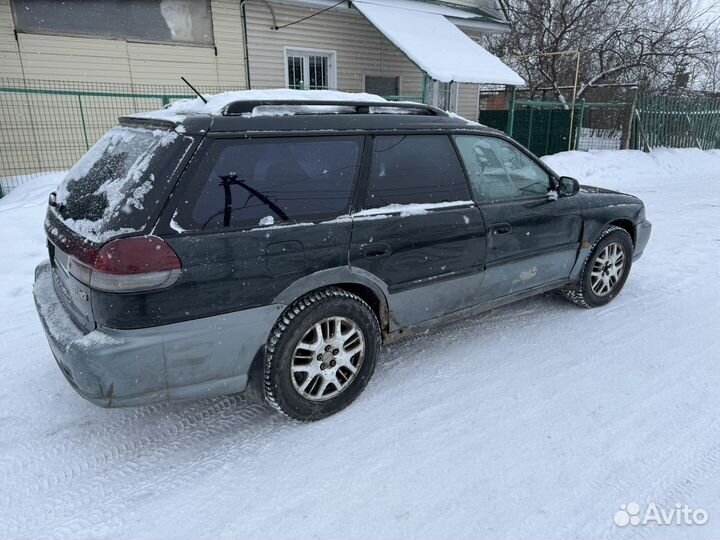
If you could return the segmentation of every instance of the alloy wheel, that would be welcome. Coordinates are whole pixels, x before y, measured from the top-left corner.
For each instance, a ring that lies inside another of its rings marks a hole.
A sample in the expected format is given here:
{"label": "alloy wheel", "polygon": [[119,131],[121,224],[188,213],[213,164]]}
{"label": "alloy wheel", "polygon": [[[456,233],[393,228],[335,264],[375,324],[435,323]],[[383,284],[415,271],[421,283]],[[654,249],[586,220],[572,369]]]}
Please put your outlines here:
{"label": "alloy wheel", "polygon": [[590,276],[591,288],[594,294],[601,297],[606,296],[611,293],[621,279],[623,275],[625,267],[625,251],[622,245],[616,242],[612,242],[603,248],[594,261]]}
{"label": "alloy wheel", "polygon": [[345,317],[330,317],[317,322],[306,332],[295,347],[290,367],[293,386],[302,397],[312,401],[324,401],[335,397],[347,388],[355,378],[363,362],[365,351],[365,341],[362,332],[356,323]]}

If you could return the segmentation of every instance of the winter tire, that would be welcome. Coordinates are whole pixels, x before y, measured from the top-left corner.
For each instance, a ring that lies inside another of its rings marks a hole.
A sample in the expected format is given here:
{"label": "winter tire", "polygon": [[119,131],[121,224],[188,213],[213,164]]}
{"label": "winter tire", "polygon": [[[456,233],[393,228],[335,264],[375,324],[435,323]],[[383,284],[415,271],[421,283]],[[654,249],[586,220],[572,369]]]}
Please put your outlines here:
{"label": "winter tire", "polygon": [[380,326],[371,308],[359,297],[342,289],[332,287],[309,293],[295,301],[286,309],[273,328],[267,344],[264,372],[264,394],[269,404],[288,417],[302,421],[314,421],[336,413],[349,405],[364,389],[373,373],[380,348]]}
{"label": "winter tire", "polygon": [[593,246],[583,266],[581,273],[580,282],[576,285],[560,289],[564,296],[571,301],[584,308],[592,308],[607,304],[621,291],[627,279],[632,265],[633,248],[633,242],[627,231],[620,227],[614,226],[609,226],[602,233]]}

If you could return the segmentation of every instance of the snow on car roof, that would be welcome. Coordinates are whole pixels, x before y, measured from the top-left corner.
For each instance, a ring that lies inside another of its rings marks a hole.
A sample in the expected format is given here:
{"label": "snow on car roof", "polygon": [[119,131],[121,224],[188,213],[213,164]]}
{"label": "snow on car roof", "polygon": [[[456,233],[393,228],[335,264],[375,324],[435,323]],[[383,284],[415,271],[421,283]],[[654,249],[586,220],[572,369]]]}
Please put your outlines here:
{"label": "snow on car roof", "polygon": [[218,115],[231,103],[239,101],[271,101],[290,100],[304,102],[320,101],[357,102],[386,102],[384,98],[373,94],[363,93],[354,93],[325,90],[304,90],[272,89],[270,90],[252,90],[223,92],[218,94],[205,96],[207,103],[203,102],[200,98],[188,99],[182,99],[175,101],[165,108],[154,111],[132,114],[131,118],[145,118],[170,121],[177,123],[182,122],[187,115],[196,114],[205,114]]}

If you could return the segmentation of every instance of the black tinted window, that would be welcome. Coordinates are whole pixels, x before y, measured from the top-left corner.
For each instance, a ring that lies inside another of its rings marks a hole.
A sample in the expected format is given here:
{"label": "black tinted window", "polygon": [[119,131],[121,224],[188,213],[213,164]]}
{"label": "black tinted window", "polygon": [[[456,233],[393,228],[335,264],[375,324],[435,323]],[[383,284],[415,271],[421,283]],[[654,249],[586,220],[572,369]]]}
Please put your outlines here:
{"label": "black tinted window", "polygon": [[392,204],[437,203],[471,199],[466,181],[455,151],[448,137],[443,135],[402,135],[375,137],[369,181],[364,208],[377,208]]}
{"label": "black tinted window", "polygon": [[181,226],[196,229],[231,227],[267,226],[287,221],[314,220],[332,217],[348,212],[354,179],[358,170],[362,144],[362,137],[320,137],[271,138],[241,141],[235,140],[220,140],[213,142],[204,166],[198,172],[201,190],[196,197],[189,216],[180,211]]}

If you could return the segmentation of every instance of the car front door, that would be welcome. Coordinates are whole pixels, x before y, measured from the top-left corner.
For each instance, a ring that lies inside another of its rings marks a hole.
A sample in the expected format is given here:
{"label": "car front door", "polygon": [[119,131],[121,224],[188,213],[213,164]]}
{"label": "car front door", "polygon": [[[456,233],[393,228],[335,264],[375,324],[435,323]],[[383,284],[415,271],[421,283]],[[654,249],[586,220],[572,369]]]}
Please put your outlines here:
{"label": "car front door", "polygon": [[523,150],[505,139],[492,136],[458,135],[455,141],[468,175],[475,199],[483,216],[488,230],[486,268],[483,286],[483,299],[492,299],[562,281],[568,278],[578,255],[582,229],[582,213],[574,197],[556,197],[549,173]]}
{"label": "car front door", "polygon": [[458,310],[475,303],[479,291],[485,257],[485,229],[482,217],[472,197],[460,163],[448,135],[389,135],[371,137],[369,155],[370,162],[366,182],[359,191],[359,208],[352,214],[353,226],[349,261],[354,272],[379,278],[386,285],[394,326],[407,326]]}

